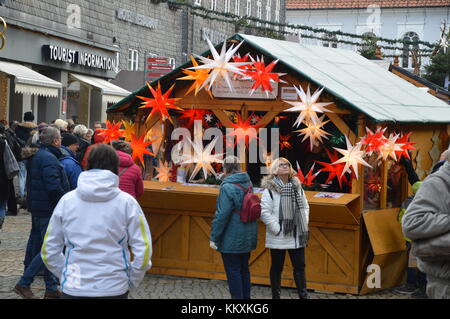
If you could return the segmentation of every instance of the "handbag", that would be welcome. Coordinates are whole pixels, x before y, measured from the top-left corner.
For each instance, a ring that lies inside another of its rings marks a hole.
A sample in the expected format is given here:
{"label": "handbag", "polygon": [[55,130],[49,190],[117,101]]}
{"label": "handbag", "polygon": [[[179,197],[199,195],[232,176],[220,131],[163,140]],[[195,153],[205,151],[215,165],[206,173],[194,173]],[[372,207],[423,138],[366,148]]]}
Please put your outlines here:
{"label": "handbag", "polygon": [[15,157],[7,142],[6,140],[3,155],[3,159],[5,168],[5,172],[8,179],[11,179],[19,173],[19,167]]}

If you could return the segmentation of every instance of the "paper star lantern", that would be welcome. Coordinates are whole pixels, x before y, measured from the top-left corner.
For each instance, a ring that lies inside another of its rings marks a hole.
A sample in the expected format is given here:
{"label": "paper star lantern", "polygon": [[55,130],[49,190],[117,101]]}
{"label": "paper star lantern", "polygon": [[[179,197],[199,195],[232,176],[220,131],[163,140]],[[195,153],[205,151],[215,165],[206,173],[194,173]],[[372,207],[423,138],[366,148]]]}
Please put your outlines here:
{"label": "paper star lantern", "polygon": [[271,83],[280,82],[285,82],[278,78],[286,74],[284,73],[272,73],[273,69],[279,60],[272,61],[268,66],[265,66],[263,56],[260,61],[258,57],[257,61],[250,57],[253,63],[253,68],[246,71],[246,79],[250,79],[255,81],[251,89],[250,96],[254,93],[254,91],[260,87],[262,91],[266,93],[267,96],[269,96],[269,92],[272,92],[273,90]]}
{"label": "paper star lantern", "polygon": [[122,121],[124,128],[123,132],[123,136],[125,139],[125,141],[129,142],[131,141],[133,136],[135,136],[135,123],[134,123],[127,121]]}
{"label": "paper star lantern", "polygon": [[333,148],[343,155],[343,157],[331,164],[345,163],[344,169],[341,174],[341,176],[345,174],[351,167],[357,179],[358,179],[358,163],[363,165],[371,168],[372,166],[367,163],[367,162],[363,160],[364,152],[365,151],[361,151],[361,144],[357,143],[354,147],[351,143],[346,136],[346,141],[347,149]]}
{"label": "paper star lantern", "polygon": [[285,112],[300,112],[299,116],[294,124],[298,128],[304,120],[316,124],[319,122],[317,112],[321,113],[326,112],[332,112],[324,107],[331,104],[334,102],[326,102],[318,103],[317,101],[324,88],[317,89],[311,97],[309,85],[308,86],[306,94],[301,86],[298,88],[294,86],[295,89],[301,101],[283,101],[293,106],[290,108],[285,110]]}
{"label": "paper star lantern", "polygon": [[141,108],[152,108],[151,112],[148,117],[149,118],[154,114],[159,112],[163,120],[168,119],[173,124],[171,117],[169,116],[168,109],[172,109],[183,110],[173,104],[181,98],[169,98],[170,95],[173,89],[174,85],[168,90],[163,94],[161,91],[160,83],[158,81],[158,86],[156,90],[153,89],[147,81],[147,85],[154,98],[149,98],[140,96],[136,96],[143,100]]}
{"label": "paper star lantern", "polygon": [[184,110],[183,109],[182,114],[179,118],[180,119],[185,119],[187,120],[186,127],[190,128],[191,127],[192,127],[195,121],[204,121],[204,117],[207,112],[206,110],[196,109],[190,109],[188,110]]}
{"label": "paper star lantern", "polygon": [[213,117],[212,114],[208,113],[206,115],[205,113],[204,119],[207,123],[211,123],[213,121]]}
{"label": "paper star lantern", "polygon": [[387,141],[386,137],[384,135],[385,130],[386,132],[386,128],[382,129],[378,128],[376,132],[374,134],[367,126],[366,129],[366,136],[362,138],[361,143],[362,145],[366,145],[366,147],[365,151],[370,155],[371,155],[373,151],[379,151],[380,147],[386,143]]}
{"label": "paper star lantern", "polygon": [[292,146],[289,140],[291,136],[289,134],[284,136],[282,135],[280,135],[278,144],[280,145],[280,150],[288,149],[292,149]]}
{"label": "paper star lantern", "polygon": [[107,128],[105,129],[99,129],[100,133],[99,132],[99,136],[103,136],[105,137],[103,141],[104,144],[108,144],[115,140],[119,140],[119,138],[123,136],[123,130],[120,129],[122,122],[114,123],[115,122],[112,123],[107,120],[106,123]]}
{"label": "paper star lantern", "polygon": [[306,128],[295,131],[293,132],[300,132],[299,136],[304,135],[302,142],[307,138],[309,138],[310,142],[310,150],[312,150],[317,140],[323,143],[322,137],[327,139],[329,138],[325,135],[331,135],[331,134],[323,130],[322,128],[325,124],[329,122],[329,120],[322,122],[324,118],[324,115],[315,123],[307,121],[306,124]]}
{"label": "paper star lantern", "polygon": [[227,52],[226,47],[226,40],[223,44],[222,49],[220,56],[208,38],[206,38],[211,53],[214,59],[210,59],[199,55],[195,55],[204,65],[188,68],[191,69],[208,69],[213,70],[209,73],[208,77],[201,86],[200,89],[209,84],[208,90],[210,89],[215,81],[218,80],[224,79],[232,92],[234,90],[230,80],[229,73],[235,73],[240,75],[244,75],[243,71],[239,67],[250,63],[248,62],[242,62],[238,63],[234,62],[229,62],[230,60],[239,48],[242,45],[243,41],[236,46],[232,45]]}
{"label": "paper star lantern", "polygon": [[211,154],[218,138],[217,136],[214,140],[205,147],[198,143],[194,143],[189,139],[187,139],[188,143],[192,146],[194,152],[193,156],[185,154],[183,155],[182,164],[194,164],[196,165],[193,172],[190,177],[189,182],[196,176],[198,172],[202,169],[205,179],[211,172],[217,179],[217,175],[211,164],[214,162],[223,163],[222,156],[223,158],[223,153],[217,154]]}
{"label": "paper star lantern", "polygon": [[[202,86],[207,79],[209,75],[210,70],[206,69],[197,69],[193,71],[186,69],[182,69],[182,72],[188,76],[176,79],[179,80],[193,80],[194,82],[185,94],[186,95],[187,95],[192,91],[195,89],[194,95],[196,96],[199,91],[201,90]],[[197,61],[191,56],[191,60],[194,67],[197,67],[198,65]],[[209,89],[205,89],[211,97],[212,97],[211,92]]]}
{"label": "paper star lantern", "polygon": [[396,153],[399,152],[403,152],[403,149],[400,147],[404,145],[402,144],[398,144],[397,141],[399,135],[395,135],[391,134],[390,135],[386,142],[382,145],[381,145],[379,149],[380,155],[378,158],[379,159],[387,160],[388,157],[390,157],[397,162],[397,158]]}
{"label": "paper star lantern", "polygon": [[401,151],[396,151],[395,153],[398,159],[399,160],[400,160],[402,156],[408,159],[410,159],[409,153],[408,150],[415,150],[417,149],[411,145],[413,145],[417,143],[415,142],[409,142],[409,138],[412,133],[411,131],[410,133],[409,133],[405,135],[401,135],[401,137],[397,139],[396,144],[400,145]]}
{"label": "paper star lantern", "polygon": [[330,164],[339,160],[339,158],[336,152],[337,151],[330,152],[326,149],[325,149],[327,153],[331,163],[327,163],[319,161],[315,162],[325,167],[320,170],[320,172],[328,172],[329,174],[325,184],[327,184],[333,180],[336,177],[338,180],[340,188],[342,189],[342,182],[347,183],[348,181],[347,177],[344,173],[345,164],[344,163],[332,164]]}
{"label": "paper star lantern", "polygon": [[[233,57],[233,61],[237,63],[248,63],[238,67],[238,69],[241,69],[244,74],[245,74],[248,69],[249,71],[252,67],[251,61],[249,60],[250,58],[250,54],[248,53],[243,57],[241,57],[239,53],[234,56]],[[237,79],[242,78],[246,75],[233,74],[233,79]]]}
{"label": "paper star lantern", "polygon": [[142,134],[139,138],[133,136],[131,143],[131,147],[133,151],[132,155],[132,159],[134,160],[139,159],[142,165],[144,166],[144,162],[143,155],[146,154],[153,156],[156,156],[148,150],[147,147],[154,142],[154,140],[146,142],[144,142],[144,141],[146,134]]}
{"label": "paper star lantern", "polygon": [[156,177],[160,182],[168,182],[171,180],[172,176],[172,168],[167,164],[169,163],[163,163],[160,159],[159,162],[159,167],[157,167],[155,168],[158,173]]}
{"label": "paper star lantern", "polygon": [[313,172],[315,165],[315,163],[314,163],[309,171],[306,176],[304,176],[297,162],[297,174],[294,176],[298,177],[302,184],[309,187],[314,185],[314,180],[320,172],[321,171],[314,173]]}
{"label": "paper star lantern", "polygon": [[249,117],[244,121],[239,113],[238,115],[237,113],[237,123],[231,123],[231,124],[234,129],[229,135],[238,137],[237,138],[237,140],[235,144],[236,146],[240,141],[244,141],[246,146],[248,146],[249,142],[254,139],[257,139],[257,125],[252,125],[250,124],[252,115]]}

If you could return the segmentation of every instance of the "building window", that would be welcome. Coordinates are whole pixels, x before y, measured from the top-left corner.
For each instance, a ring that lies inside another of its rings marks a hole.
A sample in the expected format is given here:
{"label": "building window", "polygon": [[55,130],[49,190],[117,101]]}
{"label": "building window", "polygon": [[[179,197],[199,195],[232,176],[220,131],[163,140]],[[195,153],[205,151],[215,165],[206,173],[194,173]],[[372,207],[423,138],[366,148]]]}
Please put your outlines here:
{"label": "building window", "polygon": [[235,0],[235,15],[240,16],[240,0]]}
{"label": "building window", "polygon": [[201,6],[201,0],[195,0],[194,5],[199,6]]}
{"label": "building window", "polygon": [[[280,0],[276,0],[274,16],[274,20],[276,23],[280,23]],[[275,28],[278,30],[281,28],[278,26]]]}
{"label": "building window", "polygon": [[131,71],[137,71],[138,69],[138,50],[130,49],[129,48],[128,61],[128,69]]}
{"label": "building window", "polygon": [[328,34],[324,34],[324,36],[322,36],[328,40],[323,41],[322,44],[324,47],[328,47],[337,48],[337,36],[332,34]]}
{"label": "building window", "polygon": [[272,1],[271,0],[267,0],[266,7],[266,19],[267,21],[271,21],[271,5]]}
{"label": "building window", "polygon": [[[257,3],[257,17],[258,19],[262,19],[262,4],[261,0],[258,0]],[[257,22],[256,26],[260,26],[262,24],[259,22]]]}
{"label": "building window", "polygon": [[246,16],[250,17],[251,16],[252,6],[252,0],[247,0],[246,7]]}
{"label": "building window", "polygon": [[225,0],[225,4],[224,11],[226,13],[230,13],[231,9],[231,0]]}
{"label": "building window", "polygon": [[217,8],[217,0],[211,0],[210,6],[210,10],[211,10],[215,11]]}
{"label": "building window", "polygon": [[[414,43],[412,44],[404,44],[403,46],[402,63],[402,67],[405,68],[414,68],[415,66],[413,55],[414,51],[419,50],[419,45],[418,43]],[[419,41],[419,37],[417,33],[413,32],[408,32],[404,35],[403,40],[404,40],[412,42],[416,42]]]}

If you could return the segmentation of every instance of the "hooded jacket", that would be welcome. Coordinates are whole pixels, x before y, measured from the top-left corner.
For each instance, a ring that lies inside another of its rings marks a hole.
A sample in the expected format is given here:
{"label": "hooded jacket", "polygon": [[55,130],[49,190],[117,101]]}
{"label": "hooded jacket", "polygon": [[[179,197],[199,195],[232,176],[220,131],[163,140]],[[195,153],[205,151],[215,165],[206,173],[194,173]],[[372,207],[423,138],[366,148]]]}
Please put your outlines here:
{"label": "hooded jacket", "polygon": [[427,274],[428,285],[427,286],[427,294],[434,298],[450,298],[450,163],[446,162],[438,171],[432,174],[425,179],[404,215],[402,227],[405,235],[413,241],[412,252],[418,259],[418,268],[423,272]]}
{"label": "hooded jacket", "polygon": [[[42,258],[48,269],[60,279],[62,292],[73,296],[102,297],[122,295],[128,291],[130,287],[137,287],[142,280],[147,270],[151,267],[152,243],[150,230],[140,206],[134,198],[118,188],[119,180],[118,176],[107,170],[91,169],[80,174],[77,189],[66,194],[57,205],[50,221],[41,251]],[[128,247],[130,247],[134,257],[131,263]],[[63,255],[64,245],[67,249]]]}
{"label": "hooded jacket", "polygon": [[[275,249],[295,249],[300,248],[299,244],[294,237],[288,237],[283,234],[283,232],[280,232],[279,213],[280,202],[281,194],[278,192],[273,180],[268,176],[262,180],[261,186],[265,189],[262,195],[261,202],[261,219],[266,225],[266,248]],[[294,176],[291,181],[298,190],[303,201],[303,206],[305,207],[306,217],[306,222],[309,223],[309,206],[299,180]]]}
{"label": "hooded jacket", "polygon": [[59,160],[63,166],[68,178],[70,185],[70,190],[77,188],[77,184],[78,178],[82,171],[81,165],[79,163],[75,158],[75,155],[71,150],[64,146],[61,147],[62,156]]}
{"label": "hooded jacket", "polygon": [[141,170],[133,161],[130,155],[121,151],[116,151],[120,161],[119,168],[119,174],[122,173],[119,178],[120,182],[119,187],[121,190],[126,192],[136,198],[140,197],[144,193],[143,184]]}
{"label": "hooded jacket", "polygon": [[257,245],[257,221],[244,223],[240,219],[239,212],[242,206],[244,195],[244,191],[237,186],[233,185],[234,182],[241,185],[245,188],[253,186],[247,173],[244,172],[231,175],[225,178],[220,188],[220,192],[216,204],[216,212],[211,225],[211,230],[210,241],[214,242],[218,248],[218,251],[224,253],[247,253],[255,249]]}
{"label": "hooded jacket", "polygon": [[21,141],[23,146],[28,143],[29,140],[31,136],[32,131],[37,129],[37,125],[35,123],[31,122],[23,122],[18,124],[15,130],[16,135]]}

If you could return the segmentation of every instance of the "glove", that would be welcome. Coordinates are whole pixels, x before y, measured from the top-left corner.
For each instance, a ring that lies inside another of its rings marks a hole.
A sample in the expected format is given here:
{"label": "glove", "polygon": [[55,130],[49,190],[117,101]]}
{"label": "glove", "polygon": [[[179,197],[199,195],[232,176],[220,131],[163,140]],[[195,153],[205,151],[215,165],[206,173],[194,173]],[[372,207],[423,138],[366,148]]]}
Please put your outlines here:
{"label": "glove", "polygon": [[219,249],[218,248],[214,242],[212,241],[210,241],[210,247],[215,250]]}

